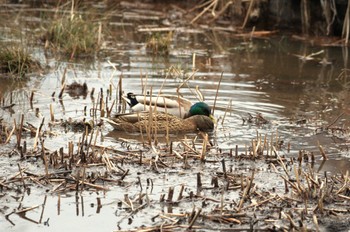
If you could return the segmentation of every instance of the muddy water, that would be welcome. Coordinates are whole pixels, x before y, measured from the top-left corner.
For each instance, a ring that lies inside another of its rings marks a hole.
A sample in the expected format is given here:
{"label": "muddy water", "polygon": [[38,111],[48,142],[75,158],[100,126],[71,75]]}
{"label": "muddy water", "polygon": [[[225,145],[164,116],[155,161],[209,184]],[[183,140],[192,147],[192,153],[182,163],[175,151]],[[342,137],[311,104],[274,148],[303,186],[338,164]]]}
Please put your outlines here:
{"label": "muddy water", "polygon": [[[112,85],[113,92],[111,100],[116,99],[116,88],[122,75],[123,91],[140,93],[143,88],[154,93],[174,94],[179,86],[188,79],[179,91],[185,97],[194,102],[198,100],[196,86],[206,102],[213,106],[219,82],[220,86],[215,106],[215,115],[218,120],[217,130],[211,136],[217,147],[226,152],[237,147],[243,153],[258,133],[264,136],[278,136],[283,143],[281,153],[294,158],[301,149],[315,152],[317,163],[314,168],[318,171],[344,172],[350,168],[347,138],[347,133],[332,134],[322,128],[331,124],[340,115],[345,112],[333,125],[339,128],[347,128],[349,124],[348,116],[350,101],[348,96],[350,85],[341,70],[348,68],[348,48],[321,46],[295,40],[288,36],[279,36],[255,39],[239,39],[229,32],[187,28],[180,28],[174,31],[168,56],[155,55],[147,51],[145,43],[150,34],[141,31],[150,25],[162,26],[162,21],[151,18],[142,24],[139,20],[117,18],[108,23],[110,32],[103,50],[92,60],[61,61],[53,57],[47,58],[39,46],[32,54],[50,69],[41,75],[33,75],[25,82],[1,80],[0,95],[4,100],[4,105],[17,104],[10,110],[0,108],[0,116],[5,124],[12,125],[14,118],[18,122],[22,113],[26,121],[38,127],[45,116],[45,129],[49,131],[50,103],[56,119],[85,119],[84,108],[91,109],[94,100],[89,95],[94,87],[96,96],[101,89],[104,93]],[[124,186],[111,186],[108,192],[91,192],[52,194],[50,187],[32,188],[30,193],[1,194],[1,200],[7,204],[2,210],[1,227],[13,231],[55,231],[70,230],[98,231],[126,230],[154,224],[161,222],[156,216],[160,213],[185,213],[184,208],[200,207],[202,202],[189,199],[182,208],[164,204],[155,204],[148,210],[133,214],[122,202],[125,194],[134,199],[141,193],[147,192],[150,202],[158,202],[160,194],[167,194],[169,187],[174,187],[176,196],[182,183],[186,185],[185,193],[196,192],[196,173],[201,172],[206,185],[210,185],[211,174],[221,169],[219,164],[202,164],[193,161],[190,169],[184,169],[181,164],[174,164],[173,168],[162,170],[159,175],[149,168],[135,165],[125,165],[125,169],[135,170],[128,175]],[[102,129],[103,138],[99,139],[99,144],[117,149],[125,149],[121,141],[130,140],[133,148],[142,149],[139,136],[113,132],[111,125],[104,125]],[[45,146],[53,150],[63,146],[65,150],[69,141],[77,142],[81,134],[54,127],[55,136],[46,137]],[[266,182],[275,174],[267,172],[265,167],[252,162],[239,162],[232,160],[227,164],[235,170],[260,170],[255,180],[262,186],[266,184],[273,186],[281,183]],[[57,97],[62,87],[62,77],[64,73],[67,85],[75,82],[87,84],[88,92],[86,96],[75,96],[65,93],[61,102]],[[17,172],[18,157],[13,156],[0,162],[5,176]],[[6,221],[5,216],[21,204],[27,207],[40,206],[26,214],[27,218],[11,215]],[[268,120],[268,124],[243,123],[243,119],[259,114]],[[318,143],[323,146],[330,160],[322,164]],[[32,161],[21,165],[34,172],[42,170]],[[238,200],[238,193],[233,192],[225,194],[225,199]],[[31,19],[39,19],[26,14],[17,16],[24,23]],[[210,191],[204,193],[220,200],[220,194]],[[13,138],[3,149],[11,149],[16,142]],[[29,101],[29,95],[34,91],[34,99],[32,107]],[[321,53],[308,60],[303,58],[314,53]],[[147,186],[147,179],[153,179],[153,187]],[[27,138],[29,146],[33,145],[33,138]],[[208,203],[208,208],[214,207],[215,203]],[[34,112],[37,107],[40,112],[39,116]],[[218,225],[210,225],[214,229],[219,229]],[[179,137],[173,136],[172,140],[177,141]],[[287,143],[292,148],[287,152]]]}

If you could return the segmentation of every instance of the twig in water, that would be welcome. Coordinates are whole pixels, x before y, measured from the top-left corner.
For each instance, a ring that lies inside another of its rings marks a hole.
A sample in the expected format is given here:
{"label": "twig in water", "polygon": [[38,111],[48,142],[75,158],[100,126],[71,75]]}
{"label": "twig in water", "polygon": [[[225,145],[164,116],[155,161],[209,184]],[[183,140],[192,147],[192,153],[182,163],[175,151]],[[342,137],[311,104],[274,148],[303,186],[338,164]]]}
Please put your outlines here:
{"label": "twig in water", "polygon": [[184,190],[184,186],[185,187],[183,183],[181,186],[181,188],[177,199],[178,201],[182,199],[183,195],[182,195]]}
{"label": "twig in water", "polygon": [[345,112],[342,113],[338,116],[337,116],[335,120],[332,120],[334,121],[330,123],[326,128],[328,129],[333,125],[339,120],[339,118],[343,116]]}
{"label": "twig in water", "polygon": [[328,158],[323,148],[323,147],[319,142],[318,140],[318,146],[321,154],[323,158],[323,160],[328,160]]}

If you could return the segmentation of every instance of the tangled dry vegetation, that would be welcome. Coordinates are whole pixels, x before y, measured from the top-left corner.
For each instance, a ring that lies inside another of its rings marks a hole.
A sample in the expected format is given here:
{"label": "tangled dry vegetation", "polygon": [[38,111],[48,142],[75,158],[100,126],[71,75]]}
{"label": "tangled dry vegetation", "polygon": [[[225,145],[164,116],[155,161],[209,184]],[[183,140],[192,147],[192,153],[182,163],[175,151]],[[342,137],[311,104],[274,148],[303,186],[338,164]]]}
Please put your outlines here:
{"label": "tangled dry vegetation", "polygon": [[[124,150],[99,145],[102,124],[100,112],[109,112],[110,107],[104,100],[103,94],[99,94],[96,106],[89,111],[94,113],[94,123],[80,122],[63,122],[51,116],[49,130],[43,130],[44,118],[39,128],[24,122],[24,117],[12,127],[1,125],[2,143],[8,143],[14,138],[17,146],[7,155],[18,158],[18,172],[8,177],[1,177],[0,186],[2,192],[20,191],[24,193],[34,186],[45,186],[51,194],[87,191],[101,192],[108,191],[111,186],[125,186],[129,184],[128,177],[135,172],[148,172],[159,173],[175,171],[180,179],[182,170],[191,170],[194,166],[203,165],[203,172],[195,172],[192,183],[173,183],[167,194],[161,193],[157,199],[151,198],[141,185],[139,194],[127,195],[117,203],[127,209],[127,213],[120,221],[131,218],[155,205],[164,205],[181,208],[191,202],[198,203],[191,209],[184,209],[183,213],[155,212],[154,220],[145,227],[134,229],[138,231],[173,230],[183,228],[192,229],[217,228],[235,228],[245,230],[273,230],[292,231],[317,230],[328,225],[322,218],[326,216],[340,221],[347,216],[350,197],[349,173],[332,175],[315,172],[313,166],[315,162],[315,154],[301,150],[298,158],[288,158],[282,154],[287,152],[290,146],[284,145],[277,135],[257,135],[242,153],[238,148],[224,151],[215,145],[210,134],[200,133],[194,138],[171,142],[167,144],[154,142],[155,135],[145,139],[135,150],[132,142],[124,141]],[[67,124],[76,128],[81,137],[77,142],[70,141],[65,150],[63,147],[52,150],[45,148],[45,137],[54,136]],[[39,207],[44,209],[45,205],[19,208],[5,216],[9,221],[12,214],[24,215],[28,212]],[[276,177],[271,185],[264,186],[256,177],[266,172],[265,178]],[[243,162],[250,164],[265,165],[268,169],[250,168],[239,169],[237,164]],[[35,162],[40,168],[35,171],[21,167],[27,162]],[[28,147],[28,139],[34,140],[34,147]],[[149,178],[148,185],[152,186],[153,180]],[[206,168],[215,172],[206,173]],[[326,160],[326,155],[321,152]]]}
{"label": "tangled dry vegetation", "polygon": [[99,48],[101,43],[101,23],[95,22],[86,18],[85,16],[79,16],[74,14],[68,15],[63,15],[52,21],[48,28],[44,38],[48,47],[56,51],[64,53],[70,55],[70,57],[79,56],[90,54],[94,54]]}
{"label": "tangled dry vegetation", "polygon": [[28,51],[29,50],[22,45],[16,45],[10,46],[6,45],[0,48],[0,73],[6,76],[17,78],[21,78],[25,76],[25,74],[30,73],[37,71],[41,69],[40,63],[33,58]]}

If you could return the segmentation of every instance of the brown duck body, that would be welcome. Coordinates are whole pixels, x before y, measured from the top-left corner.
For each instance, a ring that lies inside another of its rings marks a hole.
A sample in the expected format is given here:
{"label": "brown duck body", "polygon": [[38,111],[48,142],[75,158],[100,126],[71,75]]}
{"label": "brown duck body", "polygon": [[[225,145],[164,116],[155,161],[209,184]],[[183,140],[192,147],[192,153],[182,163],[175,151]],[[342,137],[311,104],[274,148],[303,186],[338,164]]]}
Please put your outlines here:
{"label": "brown duck body", "polygon": [[148,131],[156,133],[177,133],[182,132],[184,133],[200,131],[211,131],[214,129],[214,125],[213,121],[210,117],[203,115],[195,115],[185,119],[180,118],[170,114],[159,112],[136,112],[138,113],[123,114],[117,115],[111,119],[110,124],[117,130],[128,132],[148,132]]}

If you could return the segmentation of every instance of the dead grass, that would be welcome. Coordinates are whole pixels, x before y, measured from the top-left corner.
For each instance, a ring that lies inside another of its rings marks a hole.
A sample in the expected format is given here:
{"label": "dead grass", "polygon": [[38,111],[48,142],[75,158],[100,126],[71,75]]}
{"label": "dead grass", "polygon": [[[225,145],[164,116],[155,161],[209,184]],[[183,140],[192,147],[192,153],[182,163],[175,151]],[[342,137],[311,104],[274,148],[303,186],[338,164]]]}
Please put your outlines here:
{"label": "dead grass", "polygon": [[100,40],[101,36],[100,24],[82,16],[69,15],[63,15],[55,20],[50,24],[44,37],[47,47],[57,51],[71,55],[71,57],[75,55],[81,55],[96,52],[100,47]]}
{"label": "dead grass", "polygon": [[18,77],[20,78],[25,76],[25,74],[30,73],[41,68],[39,62],[34,59],[29,53],[27,48],[22,45],[14,45],[12,46],[5,46],[7,47],[2,46],[0,49],[0,73],[7,74],[12,77]]}
{"label": "dead grass", "polygon": [[146,43],[146,46],[147,50],[154,54],[166,55],[169,54],[170,45],[173,37],[173,33],[171,31],[166,34],[158,33],[153,33],[149,38]]}

